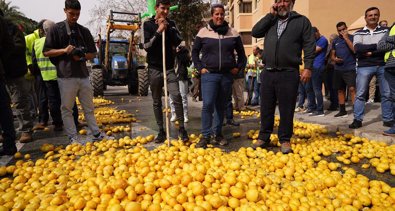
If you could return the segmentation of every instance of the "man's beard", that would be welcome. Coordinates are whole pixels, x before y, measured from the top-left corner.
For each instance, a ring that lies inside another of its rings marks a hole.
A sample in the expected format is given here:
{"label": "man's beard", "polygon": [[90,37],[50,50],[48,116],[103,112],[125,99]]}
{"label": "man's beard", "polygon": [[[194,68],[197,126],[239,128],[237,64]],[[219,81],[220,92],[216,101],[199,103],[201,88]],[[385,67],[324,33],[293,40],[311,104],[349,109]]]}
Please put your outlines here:
{"label": "man's beard", "polygon": [[278,12],[278,16],[281,18],[285,18],[288,17],[289,13],[293,10],[293,6],[294,6],[292,2],[289,6],[289,8],[285,8],[287,7],[283,8],[286,9]]}

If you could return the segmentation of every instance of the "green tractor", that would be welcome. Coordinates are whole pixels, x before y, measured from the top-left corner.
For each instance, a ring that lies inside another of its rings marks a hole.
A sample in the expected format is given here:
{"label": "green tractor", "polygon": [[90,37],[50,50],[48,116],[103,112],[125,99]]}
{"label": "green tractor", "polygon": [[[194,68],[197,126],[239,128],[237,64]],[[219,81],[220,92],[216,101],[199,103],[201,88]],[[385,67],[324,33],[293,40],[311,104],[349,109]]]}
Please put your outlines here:
{"label": "green tractor", "polygon": [[[138,43],[135,34],[140,28],[141,22],[141,17],[139,13],[117,12],[111,10],[107,23],[107,28],[106,39],[102,39],[100,35],[97,43],[98,51],[98,56],[93,61],[92,67],[90,75],[90,79],[94,92],[94,96],[102,96],[107,85],[114,86],[123,86],[127,85],[129,94],[135,95],[146,96],[148,95],[149,82],[148,73],[145,63],[145,56],[138,54]],[[115,38],[110,35],[116,30],[130,31],[129,38]],[[121,15],[124,17],[131,17],[127,19],[115,19],[113,15]]]}

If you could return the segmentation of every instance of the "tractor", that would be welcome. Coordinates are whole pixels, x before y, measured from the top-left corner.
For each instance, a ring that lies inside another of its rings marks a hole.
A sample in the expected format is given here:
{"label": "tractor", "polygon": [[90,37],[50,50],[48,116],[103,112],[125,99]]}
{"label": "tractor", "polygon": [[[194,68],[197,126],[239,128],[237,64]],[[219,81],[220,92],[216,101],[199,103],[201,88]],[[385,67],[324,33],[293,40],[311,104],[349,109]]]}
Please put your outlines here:
{"label": "tractor", "polygon": [[[114,86],[128,86],[128,93],[134,95],[147,96],[149,83],[148,73],[146,69],[144,56],[140,55],[138,49],[138,43],[135,37],[136,33],[140,28],[141,22],[141,16],[139,13],[119,12],[113,11],[111,10],[108,19],[105,40],[99,35],[97,42],[98,53],[96,58],[94,58],[90,75],[90,79],[94,92],[94,96],[102,96],[105,89],[106,91],[107,85]],[[120,36],[116,37],[111,35],[117,30],[130,31],[129,37],[127,38]],[[128,19],[114,18],[114,15],[125,17]]]}

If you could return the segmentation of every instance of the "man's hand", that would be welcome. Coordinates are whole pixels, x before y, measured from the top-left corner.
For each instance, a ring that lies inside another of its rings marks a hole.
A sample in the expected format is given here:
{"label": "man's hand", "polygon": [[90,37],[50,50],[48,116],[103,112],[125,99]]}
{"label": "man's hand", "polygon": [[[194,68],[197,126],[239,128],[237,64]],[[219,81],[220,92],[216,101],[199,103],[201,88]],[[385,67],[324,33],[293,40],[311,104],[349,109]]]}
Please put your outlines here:
{"label": "man's hand", "polygon": [[344,30],[340,32],[340,33],[344,39],[349,40],[349,37],[348,30]]}
{"label": "man's hand", "polygon": [[200,74],[202,75],[209,72],[206,68],[202,68],[204,69],[201,69]]}
{"label": "man's hand", "polygon": [[231,74],[236,75],[239,71],[239,69],[238,68],[234,68],[232,69],[231,70]]}
{"label": "man's hand", "polygon": [[156,20],[156,24],[160,25],[159,26],[157,31],[158,33],[162,33],[163,31],[167,29],[168,23],[166,19],[161,17],[157,19]]}
{"label": "man's hand", "polygon": [[343,59],[339,58],[340,57],[335,57],[335,59],[333,61],[337,64],[343,63]]}
{"label": "man's hand", "polygon": [[301,74],[300,76],[300,80],[304,83],[308,82],[311,78],[312,73],[310,69],[304,69]]}
{"label": "man's hand", "polygon": [[372,56],[372,52],[367,52],[364,54],[367,58],[368,57]]}
{"label": "man's hand", "polygon": [[275,3],[270,7],[270,13],[275,16],[278,14],[278,5],[279,4]]}
{"label": "man's hand", "polygon": [[64,49],[64,53],[69,54],[72,52],[75,47],[76,46],[70,45],[69,45],[65,48]]}

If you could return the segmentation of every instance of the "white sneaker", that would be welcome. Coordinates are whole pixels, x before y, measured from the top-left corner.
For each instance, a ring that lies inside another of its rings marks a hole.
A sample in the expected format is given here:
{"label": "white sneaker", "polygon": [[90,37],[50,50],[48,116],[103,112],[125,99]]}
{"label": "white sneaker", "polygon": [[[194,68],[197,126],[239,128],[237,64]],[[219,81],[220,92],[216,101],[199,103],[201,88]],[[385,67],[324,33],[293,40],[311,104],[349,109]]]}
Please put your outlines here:
{"label": "white sneaker", "polygon": [[374,99],[369,99],[366,103],[366,104],[370,104],[374,103]]}
{"label": "white sneaker", "polygon": [[96,141],[100,141],[104,139],[107,140],[112,140],[116,139],[112,136],[109,136],[104,133],[105,132],[101,132],[97,135],[99,136],[93,136],[93,139],[91,140]]}
{"label": "white sneaker", "polygon": [[174,115],[172,115],[170,120],[171,122],[175,122],[176,120],[176,116]]}
{"label": "white sneaker", "polygon": [[189,121],[189,120],[188,116],[184,116],[184,123],[188,123]]}

